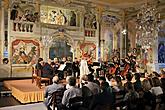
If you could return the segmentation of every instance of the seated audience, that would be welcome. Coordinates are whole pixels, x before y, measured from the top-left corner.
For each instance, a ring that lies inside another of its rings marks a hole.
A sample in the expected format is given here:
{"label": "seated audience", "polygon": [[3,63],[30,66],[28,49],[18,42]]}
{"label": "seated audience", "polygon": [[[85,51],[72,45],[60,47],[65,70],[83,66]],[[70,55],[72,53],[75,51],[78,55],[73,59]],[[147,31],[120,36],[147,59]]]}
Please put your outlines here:
{"label": "seated audience", "polygon": [[116,80],[116,84],[117,85],[113,86],[113,91],[116,92],[123,91],[124,89],[121,78],[120,76],[116,76],[115,78]]}
{"label": "seated audience", "polygon": [[162,69],[161,77],[160,81],[161,79],[161,86],[163,90],[164,94],[165,92],[165,71],[163,70]]}
{"label": "seated audience", "polygon": [[150,91],[151,87],[152,87],[149,80],[148,79],[144,79],[142,82],[142,86],[144,94],[143,92],[143,99],[146,110],[148,109],[146,108],[150,109],[148,108],[153,108],[154,103],[155,101],[155,97],[154,96]]}
{"label": "seated audience", "polygon": [[80,96],[82,96],[82,92],[81,89],[76,87],[76,78],[74,77],[70,77],[68,80],[68,82],[70,86],[64,93],[62,100],[62,104],[64,107],[68,107],[69,105],[69,99]]}
{"label": "seated audience", "polygon": [[140,77],[141,77],[140,73],[136,73],[134,74],[136,82],[135,80],[134,85],[134,87],[135,91],[139,92],[140,91],[142,87]]}
{"label": "seated audience", "polygon": [[163,94],[163,91],[161,87],[161,83],[158,77],[154,77],[153,79],[152,77],[153,86],[150,91],[153,95],[157,96]]}
{"label": "seated audience", "polygon": [[112,93],[112,89],[109,85],[108,82],[104,81],[103,82],[102,81],[100,85],[101,91],[99,94],[97,94],[94,96],[92,101],[93,101],[91,106],[91,110],[95,110],[95,108],[100,107],[102,107],[99,109],[106,110],[110,110],[113,102],[114,102],[114,99]]}
{"label": "seated audience", "polygon": [[70,87],[69,82],[69,78],[72,77],[72,70],[68,68],[67,71],[66,75],[67,73],[66,80],[66,89],[69,89]]}
{"label": "seated audience", "polygon": [[127,80],[125,84],[124,83],[124,88],[125,92],[128,92],[128,87],[127,89],[128,85],[133,85],[132,81],[131,83],[132,79],[132,72],[131,74],[130,72],[126,74],[126,80]]}
{"label": "seated audience", "polygon": [[98,85],[92,81],[94,81],[94,76],[92,74],[88,74],[90,75],[87,75],[87,84],[83,85],[87,87],[92,91],[93,95],[98,94],[100,93],[100,89],[99,85]]}
{"label": "seated audience", "polygon": [[46,87],[44,95],[45,99],[44,103],[46,106],[48,110],[51,110],[50,106],[51,106],[52,97],[52,93],[58,90],[60,90],[64,89],[64,86],[60,84],[58,84],[59,79],[58,76],[54,76],[53,79],[53,84],[50,85]]}
{"label": "seated audience", "polygon": [[124,97],[124,102],[125,100],[128,107],[128,110],[136,110],[137,108],[137,99],[139,98],[139,94],[135,91],[133,85],[130,83],[128,83],[126,89],[127,87],[128,92],[126,93]]}

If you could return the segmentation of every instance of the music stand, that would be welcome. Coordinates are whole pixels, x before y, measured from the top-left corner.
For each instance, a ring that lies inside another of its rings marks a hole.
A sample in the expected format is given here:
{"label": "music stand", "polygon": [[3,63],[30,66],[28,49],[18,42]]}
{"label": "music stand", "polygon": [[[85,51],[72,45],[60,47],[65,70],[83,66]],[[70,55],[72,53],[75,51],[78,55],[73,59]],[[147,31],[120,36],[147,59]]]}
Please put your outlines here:
{"label": "music stand", "polygon": [[93,62],[93,66],[100,66],[100,63],[98,62]]}

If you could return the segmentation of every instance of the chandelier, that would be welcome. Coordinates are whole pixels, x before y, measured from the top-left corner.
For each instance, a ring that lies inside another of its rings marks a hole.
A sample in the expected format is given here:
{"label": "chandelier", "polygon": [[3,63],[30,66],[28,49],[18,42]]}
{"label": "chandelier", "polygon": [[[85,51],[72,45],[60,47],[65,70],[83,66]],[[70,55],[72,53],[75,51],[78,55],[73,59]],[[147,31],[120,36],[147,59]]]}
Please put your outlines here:
{"label": "chandelier", "polygon": [[144,6],[143,4],[140,11],[138,12],[137,17],[137,27],[136,27],[138,31],[141,34],[137,34],[139,35],[138,38],[138,43],[140,43],[140,45],[144,46],[149,45],[147,46],[151,46],[152,43],[155,38],[156,40],[157,35],[156,34],[159,30],[161,21],[160,20],[160,12],[159,14],[156,6],[157,5],[152,4],[147,2],[146,4],[145,2]]}

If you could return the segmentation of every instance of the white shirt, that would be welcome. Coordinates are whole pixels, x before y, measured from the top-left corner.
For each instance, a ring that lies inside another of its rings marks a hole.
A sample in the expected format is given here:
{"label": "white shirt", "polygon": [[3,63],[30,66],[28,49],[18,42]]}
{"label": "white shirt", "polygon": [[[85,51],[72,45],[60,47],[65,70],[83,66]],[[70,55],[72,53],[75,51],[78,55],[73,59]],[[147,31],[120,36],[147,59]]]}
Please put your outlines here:
{"label": "white shirt", "polygon": [[162,88],[159,86],[155,87],[152,87],[150,91],[151,93],[157,96],[163,94]]}

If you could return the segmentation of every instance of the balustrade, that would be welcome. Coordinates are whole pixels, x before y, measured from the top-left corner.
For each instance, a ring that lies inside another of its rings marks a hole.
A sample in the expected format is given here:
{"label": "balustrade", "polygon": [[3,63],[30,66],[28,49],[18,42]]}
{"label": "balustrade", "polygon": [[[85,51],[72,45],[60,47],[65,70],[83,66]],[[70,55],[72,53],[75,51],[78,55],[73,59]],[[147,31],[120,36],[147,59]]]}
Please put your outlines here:
{"label": "balustrade", "polygon": [[95,32],[96,34],[96,30],[94,29],[85,29],[85,33],[84,33],[86,37],[95,37],[96,36]]}
{"label": "balustrade", "polygon": [[17,21],[13,21],[11,25],[12,27],[13,32],[14,31],[23,32],[33,32],[34,30],[34,24],[35,26],[34,22],[30,22],[22,21],[23,22]]}

